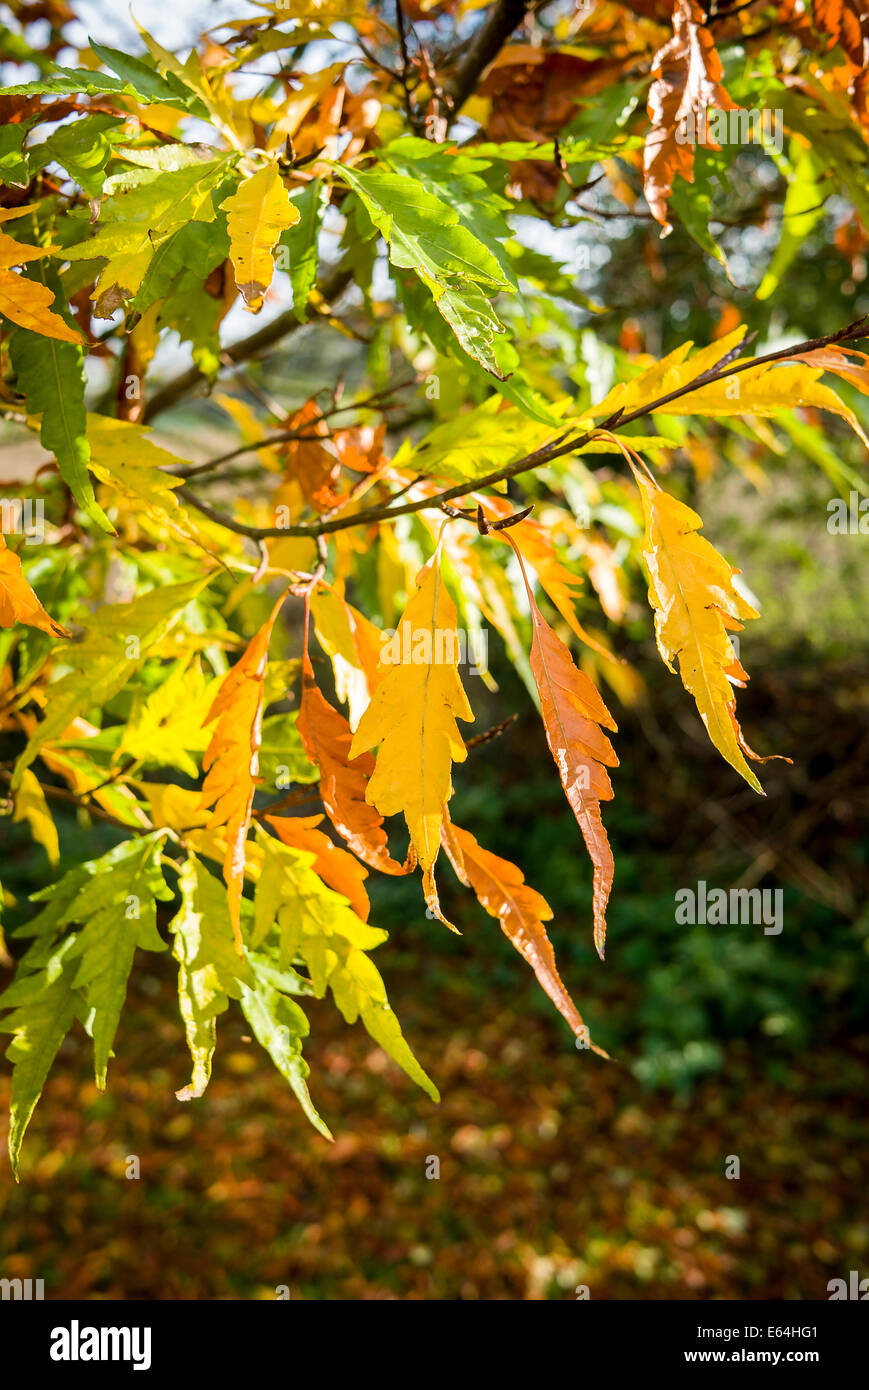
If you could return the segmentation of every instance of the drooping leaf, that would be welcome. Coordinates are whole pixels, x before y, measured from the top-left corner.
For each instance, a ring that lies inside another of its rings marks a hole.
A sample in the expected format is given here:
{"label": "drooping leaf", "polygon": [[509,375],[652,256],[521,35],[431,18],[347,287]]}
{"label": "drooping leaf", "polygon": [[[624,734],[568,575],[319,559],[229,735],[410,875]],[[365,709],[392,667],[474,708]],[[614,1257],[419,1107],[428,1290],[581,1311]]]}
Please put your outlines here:
{"label": "drooping leaf", "polygon": [[743,756],[763,762],[745,743],[735,713],[736,704],[733,686],[743,686],[748,678],[732,647],[727,631],[742,630],[744,620],[758,617],[757,612],[733,585],[734,570],[705,538],[698,534],[703,522],[698,514],[633,469],[642,497],[647,526],[644,554],[650,577],[649,600],[655,612],[655,631],[659,650],[668,669],[675,672],[676,659],[682,683],[695,700],[710,739],[729,764],[760,794],[763,788]]}
{"label": "drooping leaf", "polygon": [[474,720],[458,671],[459,648],[456,609],[441,576],[441,547],[416,576],[416,590],[409,600],[394,638],[384,647],[380,665],[381,679],[352,739],[351,758],[379,745],[375,769],[366,789],[366,800],[386,816],[402,813],[408,826],[413,854],[422,871],[424,892],[429,909],[445,921],[440,911],[433,871],[440,844],[440,831],[446,804],[452,795],[451,764],[468,756],[456,720]]}
{"label": "drooping leaf", "polygon": [[[690,183],[693,178],[694,144],[708,144],[717,147],[704,131],[709,110],[734,110],[735,105],[722,85],[723,70],[710,29],[706,27],[706,15],[696,0],[675,0],[673,12],[673,36],[655,54],[652,60],[652,85],[649,92],[648,107],[651,128],[646,141],[644,161],[644,192],[652,214],[662,226],[662,236],[671,230],[667,217],[667,206],[675,177],[679,175]],[[696,123],[692,131],[686,124],[688,120]]]}
{"label": "drooping leaf", "polygon": [[242,656],[223,681],[205,720],[205,725],[217,722],[203,760],[203,769],[206,773],[201,802],[202,808],[213,808],[207,828],[227,826],[227,849],[223,867],[234,934],[240,951],[242,947],[240,908],[245,866],[245,847],[258,775],[258,755],[261,739],[263,704],[263,684],[272,629],[285,597],[282,593],[266,622],[253,637]]}
{"label": "drooping leaf", "polygon": [[163,834],[159,832],[122,844],[94,864],[92,874],[62,915],[60,925],[72,923],[82,924],[69,957],[80,961],[72,985],[81,990],[89,1011],[85,1024],[94,1044],[95,1079],[100,1090],[105,1088],[107,1066],[126,994],[127,982],[137,948],[160,952],[166,948],[156,929],[156,899],[171,899],[172,894],[165,883],[159,861]]}
{"label": "drooping leaf", "polygon": [[184,1101],[201,1097],[209,1082],[217,1035],[216,1018],[228,1008],[229,998],[240,998],[244,978],[252,979],[249,967],[239,959],[234,943],[226,896],[218,880],[205,870],[195,855],[190,854],[181,867],[179,875],[181,906],[168,927],[174,938],[173,955],[178,963],[178,990],[180,1010],[193,1067],[190,1084],[175,1093],[178,1099]]}
{"label": "drooping leaf", "polygon": [[376,765],[370,753],[358,756],[351,751],[352,735],[347,720],[325,699],[316,682],[309,657],[305,651],[303,662],[301,700],[297,727],[308,757],[320,770],[320,792],[324,807],[333,825],[356,855],[365,863],[387,874],[398,875],[405,871],[390,855],[382,817],[367,800],[368,783]]}
{"label": "drooping leaf", "polygon": [[0,997],[0,1009],[13,1011],[0,1022],[0,1031],[13,1033],[14,1037],[5,1054],[13,1065],[8,1147],[13,1174],[18,1181],[22,1141],[49,1072],[60,1047],[76,1018],[83,1018],[84,1006],[81,995],[73,986],[75,964],[69,958],[76,941],[70,935],[49,957],[41,968],[27,972],[20,966],[16,979]]}
{"label": "drooping leaf", "polygon": [[577,1037],[587,1038],[590,1048],[603,1056],[608,1055],[590,1041],[587,1030],[557,971],[553,948],[543,925],[553,917],[552,909],[541,894],[527,885],[518,867],[482,848],[471,834],[445,818],[441,831],[443,846],[460,879],[473,889],[481,904],[490,915],[498,920],[506,936],[532,968],[540,984],[556,1006]]}
{"label": "drooping leaf", "polygon": [[533,625],[531,668],[540,698],[541,714],[550,750],[557,766],[564,791],[582,833],[594,870],[593,902],[594,940],[599,954],[603,959],[606,934],[606,909],[614,874],[613,856],[601,815],[600,801],[612,799],[613,791],[606,768],[618,766],[618,758],[603,729],[616,731],[616,725],[590,679],[576,667],[566,646],[546,622],[535,602],[518,545],[506,533],[522,566]]}
{"label": "drooping leaf", "polygon": [[368,1032],[413,1080],[435,1101],[439,1099],[437,1090],[412,1053],[388,1001],[383,981],[367,953],[386,939],[386,933],[359,920],[344,897],[324,885],[311,866],[312,856],[263,835],[261,841],[265,854],[264,867],[257,884],[254,905],[255,918],[252,947],[261,946],[277,923],[280,941],[279,970],[291,963],[297,953],[308,967],[315,996],[321,999],[329,987],[346,1022],[353,1023],[359,1018]]}

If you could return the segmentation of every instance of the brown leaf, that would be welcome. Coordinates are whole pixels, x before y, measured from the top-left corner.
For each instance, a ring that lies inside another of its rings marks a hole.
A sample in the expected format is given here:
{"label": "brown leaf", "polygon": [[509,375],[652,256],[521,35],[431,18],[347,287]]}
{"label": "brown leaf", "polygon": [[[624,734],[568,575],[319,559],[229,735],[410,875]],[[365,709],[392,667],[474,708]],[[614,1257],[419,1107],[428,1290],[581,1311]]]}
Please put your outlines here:
{"label": "brown leaf", "polygon": [[615,732],[616,725],[590,679],[576,667],[567,647],[547,624],[535,602],[518,546],[508,533],[503,533],[513,548],[521,565],[533,621],[533,641],[529,662],[540,695],[542,716],[548,743],[560,775],[565,794],[578,823],[594,867],[593,908],[595,946],[603,959],[606,933],[606,907],[614,875],[613,856],[601,817],[600,801],[612,799],[613,792],[606,768],[618,766],[618,759],[601,726]]}
{"label": "brown leaf", "polygon": [[365,799],[368,781],[375,768],[375,759],[369,752],[350,760],[349,754],[352,736],[348,722],[325,698],[316,683],[312,666],[306,650],[303,660],[302,690],[297,727],[307,755],[321,770],[320,793],[326,812],[338,832],[358,857],[371,867],[392,875],[400,875],[406,870],[390,856],[382,817]]}
{"label": "brown leaf", "polygon": [[644,192],[653,216],[663,227],[662,236],[672,230],[667,217],[668,204],[676,174],[693,183],[694,141],[686,137],[685,121],[693,117],[699,143],[718,148],[706,134],[706,120],[709,109],[731,110],[738,109],[721,84],[723,69],[710,32],[705,26],[705,15],[696,0],[676,0],[673,16],[673,37],[655,53],[652,62],[652,83],[648,98],[648,112],[652,125],[645,143],[644,166]]}
{"label": "brown leaf", "polygon": [[338,499],[334,490],[341,473],[341,461],[329,446],[328,428],[313,397],[286,421],[287,430],[297,430],[309,438],[288,441],[281,449],[285,462],[285,480],[297,483],[307,503],[321,511],[334,506]]}
{"label": "brown leaf", "polygon": [[446,815],[441,830],[442,844],[459,878],[473,889],[481,904],[490,916],[497,918],[506,936],[533,969],[538,981],[577,1036],[586,1037],[592,1050],[605,1057],[607,1053],[591,1042],[586,1028],[558,973],[553,948],[543,924],[553,918],[553,912],[546,900],[526,883],[518,867],[482,848],[471,834],[451,823]]}

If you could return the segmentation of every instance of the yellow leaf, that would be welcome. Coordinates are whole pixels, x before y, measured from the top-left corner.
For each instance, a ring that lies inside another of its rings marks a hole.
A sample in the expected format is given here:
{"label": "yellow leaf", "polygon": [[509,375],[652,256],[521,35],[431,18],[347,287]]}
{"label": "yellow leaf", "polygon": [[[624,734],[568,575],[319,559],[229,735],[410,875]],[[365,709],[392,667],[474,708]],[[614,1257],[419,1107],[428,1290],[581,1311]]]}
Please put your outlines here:
{"label": "yellow leaf", "polygon": [[[57,340],[81,344],[83,339],[78,332],[68,326],[60,316],[53,312],[49,306],[54,303],[54,294],[46,286],[16,273],[5,266],[0,266],[0,312],[18,326]],[[20,252],[30,248],[19,247]],[[45,254],[40,250],[37,255]]]}
{"label": "yellow leaf", "polygon": [[34,839],[43,846],[53,867],[59,863],[59,843],[57,831],[50,813],[44,793],[38,780],[31,770],[27,768],[14,797],[15,812],[13,819],[16,822],[28,821]]}
{"label": "yellow leaf", "polygon": [[356,728],[376,686],[378,678],[377,671],[381,647],[381,631],[332,588],[320,584],[312,595],[311,608],[317,638],[332,662],[336,692],[340,701],[349,703],[349,723],[352,730]]}
{"label": "yellow leaf", "polygon": [[[714,382],[700,386],[661,406],[655,413],[683,416],[771,416],[782,410],[804,407],[812,407],[837,414],[850,425],[868,447],[869,443],[856,417],[831,389],[819,382],[826,365],[812,365],[797,361],[763,364],[726,375]],[[685,343],[659,362],[653,362],[630,382],[617,384],[604,400],[587,412],[587,419],[606,417],[620,409],[627,415],[649,403],[684,387],[702,374],[715,368],[729,355],[735,353],[746,330],[744,325],[690,356],[692,342]],[[732,367],[742,366],[749,358],[733,356]]]}
{"label": "yellow leaf", "polygon": [[642,497],[647,527],[644,553],[650,576],[649,598],[654,611],[658,648],[668,669],[675,672],[674,662],[678,659],[681,682],[694,698],[713,745],[756,791],[762,793],[761,785],[743,755],[765,762],[746,745],[736,718],[733,685],[743,686],[748,677],[735,654],[727,630],[742,630],[744,620],[758,617],[756,610],[737,592],[732,576],[738,574],[699,532],[703,522],[697,513],[633,469]]}
{"label": "yellow leaf", "polygon": [[125,726],[117,754],[162,766],[174,767],[193,778],[199,777],[199,768],[192,754],[205,751],[209,738],[202,726],[216,697],[219,680],[206,681],[197,656],[191,665],[185,660],[180,661],[161,685],[144,699],[135,703]]}
{"label": "yellow leaf", "polygon": [[181,832],[189,831],[193,828],[204,828],[210,819],[208,811],[202,809],[200,792],[168,783],[149,782],[134,782],[137,789],[149,804],[151,820],[154,828],[169,828]]}
{"label": "yellow leaf", "polygon": [[430,909],[442,920],[433,874],[446,803],[452,795],[451,762],[465,760],[467,753],[456,720],[474,720],[458,674],[457,612],[440,575],[441,547],[417,575],[415,592],[410,598],[395,636],[384,647],[380,664],[381,680],[359,723],[350,751],[352,758],[380,744],[375,770],[368,785],[366,799],[385,816],[403,813],[408,827],[412,850],[423,871],[424,892]]}
{"label": "yellow leaf", "polygon": [[230,251],[237,286],[249,311],[257,312],[261,309],[264,295],[270,286],[274,269],[272,251],[283,230],[295,224],[301,215],[291,199],[275,162],[271,162],[242,182],[237,191],[220,205],[227,214],[227,224],[231,242]]}

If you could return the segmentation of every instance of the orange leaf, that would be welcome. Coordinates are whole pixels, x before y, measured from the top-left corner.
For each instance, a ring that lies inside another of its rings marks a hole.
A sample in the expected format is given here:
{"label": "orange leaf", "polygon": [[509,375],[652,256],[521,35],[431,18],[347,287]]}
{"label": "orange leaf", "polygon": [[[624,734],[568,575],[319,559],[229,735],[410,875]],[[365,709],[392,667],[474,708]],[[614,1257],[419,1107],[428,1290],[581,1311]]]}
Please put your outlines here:
{"label": "orange leaf", "polygon": [[307,650],[303,657],[302,690],[297,727],[308,758],[321,769],[320,792],[324,807],[335,828],[357,856],[370,866],[388,874],[397,875],[404,873],[405,869],[390,857],[382,817],[365,799],[368,781],[375,768],[375,759],[369,752],[349,761],[352,736],[348,722],[325,698],[316,683]]}
{"label": "orange leaf", "polygon": [[37,628],[54,637],[71,637],[70,632],[53,620],[44,609],[23,574],[20,558],[6,547],[5,539],[0,532],[0,627],[7,628],[18,622]]}
{"label": "orange leaf", "polygon": [[618,759],[601,726],[616,732],[616,725],[590,679],[576,667],[567,647],[549,626],[535,603],[519,548],[508,533],[503,533],[514,549],[523,572],[533,623],[533,641],[529,662],[539,692],[546,737],[561,778],[565,793],[578,823],[594,867],[593,908],[595,946],[603,959],[606,929],[605,911],[614,875],[613,856],[601,817],[600,801],[612,799],[613,792],[606,768],[618,766]]}
{"label": "orange leaf", "polygon": [[203,759],[203,769],[207,774],[203,785],[200,804],[204,808],[214,807],[206,829],[227,825],[227,848],[223,868],[236,943],[241,954],[240,906],[246,858],[245,848],[257,778],[263,707],[263,686],[272,629],[285,595],[281,595],[267,621],[252,639],[241,658],[223,680],[204,724],[219,720]]}
{"label": "orange leaf", "polygon": [[281,449],[285,462],[285,481],[295,481],[299,486],[306,502],[320,511],[336,505],[338,499],[334,490],[341,474],[341,462],[330,446],[328,427],[313,397],[286,421],[286,429],[298,431],[305,438],[288,441]]}
{"label": "orange leaf", "polygon": [[324,818],[321,814],[310,817],[288,817],[264,816],[265,820],[276,832],[283,843],[289,847],[313,853],[315,857],[312,867],[328,886],[347,898],[360,920],[367,921],[370,909],[370,904],[362,881],[368,876],[366,868],[352,855],[334,844],[325,833],[316,828]]}
{"label": "orange leaf", "polygon": [[797,354],[790,360],[803,362],[837,374],[854,386],[864,394],[869,394],[869,355],[854,349],[830,345],[825,349],[817,349],[801,354]]}
{"label": "orange leaf", "polygon": [[[705,15],[696,0],[676,0],[673,16],[673,37],[655,53],[652,62],[652,83],[648,98],[648,112],[652,125],[646,140],[644,156],[644,193],[653,216],[663,227],[662,236],[672,230],[666,215],[675,175],[693,183],[694,149],[696,143],[719,148],[704,132],[709,109],[734,110],[736,106],[720,83],[724,72],[710,32],[705,26]],[[696,136],[685,128],[685,121],[696,121]]]}
{"label": "orange leaf", "polygon": [[489,915],[498,919],[506,936],[533,969],[538,981],[570,1026],[575,1035],[585,1037],[594,1051],[605,1058],[607,1053],[591,1042],[586,1028],[558,973],[553,948],[543,924],[553,918],[552,910],[542,895],[527,885],[518,867],[482,848],[471,834],[453,824],[445,816],[441,833],[443,846],[459,878],[470,886]]}
{"label": "orange leaf", "polygon": [[812,15],[814,27],[830,36],[831,45],[838,43],[847,56],[851,66],[859,70],[863,69],[869,60],[869,13],[863,0],[813,0]]}

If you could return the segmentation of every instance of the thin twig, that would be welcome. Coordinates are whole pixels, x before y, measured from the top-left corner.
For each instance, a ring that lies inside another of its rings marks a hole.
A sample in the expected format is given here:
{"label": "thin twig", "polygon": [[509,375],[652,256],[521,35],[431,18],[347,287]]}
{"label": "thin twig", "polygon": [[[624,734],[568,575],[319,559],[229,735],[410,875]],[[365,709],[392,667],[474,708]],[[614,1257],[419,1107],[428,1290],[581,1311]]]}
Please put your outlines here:
{"label": "thin twig", "polygon": [[397,506],[374,507],[343,516],[285,527],[255,528],[216,512],[185,487],[178,490],[178,495],[209,518],[228,529],[256,540],[270,537],[317,536],[358,526],[392,521],[396,517],[430,509],[440,509],[443,503],[496,484],[570,454],[595,438],[599,432],[623,427],[657,411],[673,401],[715,382],[763,365],[786,360],[817,349],[867,336],[866,322],[869,316],[865,317],[832,334],[797,344],[732,365],[729,354],[715,367],[699,375],[691,381],[626,414],[620,409],[582,434],[575,435],[570,429],[548,444],[510,464],[482,477],[460,483],[439,493]]}

